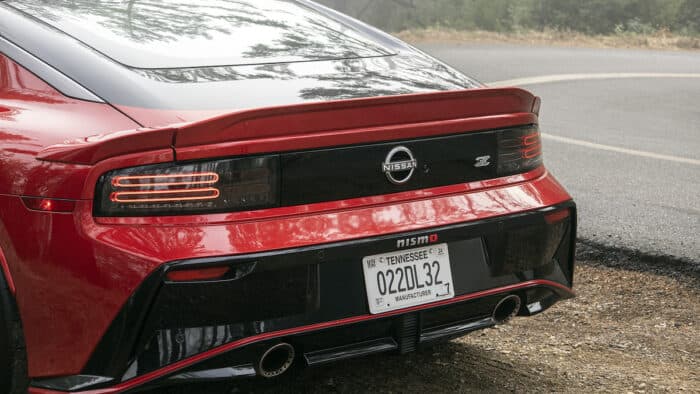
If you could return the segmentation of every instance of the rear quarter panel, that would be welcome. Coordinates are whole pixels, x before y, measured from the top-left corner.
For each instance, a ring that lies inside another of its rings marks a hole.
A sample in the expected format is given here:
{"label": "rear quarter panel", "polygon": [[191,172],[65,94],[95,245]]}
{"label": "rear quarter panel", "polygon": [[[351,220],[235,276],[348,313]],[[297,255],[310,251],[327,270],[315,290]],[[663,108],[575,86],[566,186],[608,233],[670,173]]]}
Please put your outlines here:
{"label": "rear quarter panel", "polygon": [[[70,356],[61,361],[57,357],[71,347],[68,339],[57,341],[49,338],[59,330],[81,341],[90,341],[90,333],[82,330],[88,325],[78,310],[78,319],[65,319],[65,314],[74,315],[78,306],[87,302],[90,298],[104,296],[100,281],[84,280],[89,270],[84,270],[79,259],[76,264],[64,266],[65,261],[72,259],[71,250],[81,250],[89,256],[91,248],[80,234],[64,232],[60,229],[75,228],[72,215],[59,215],[29,211],[22,202],[21,196],[79,199],[90,167],[80,165],[44,162],[36,159],[36,154],[47,146],[91,135],[139,127],[135,123],[108,105],[72,99],[63,95],[5,55],[0,54],[0,270],[16,288],[16,297],[26,334],[30,375],[59,373],[68,370],[79,371],[81,360],[72,369]],[[99,339],[100,332],[96,332],[94,340]]]}
{"label": "rear quarter panel", "polygon": [[66,164],[44,162],[36,160],[36,154],[47,146],[93,135],[121,130],[138,128],[137,124],[108,105],[83,101],[66,97],[9,58],[0,53],[0,194],[62,198],[79,198],[88,167]]}

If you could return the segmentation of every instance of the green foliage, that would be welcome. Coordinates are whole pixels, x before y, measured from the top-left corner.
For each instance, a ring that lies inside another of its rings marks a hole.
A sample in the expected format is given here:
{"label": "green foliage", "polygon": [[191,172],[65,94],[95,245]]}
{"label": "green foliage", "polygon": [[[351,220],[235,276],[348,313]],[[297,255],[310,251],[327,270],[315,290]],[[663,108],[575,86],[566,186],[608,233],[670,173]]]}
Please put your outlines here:
{"label": "green foliage", "polygon": [[682,32],[700,34],[700,0],[684,0],[680,6],[675,28],[682,31]]}
{"label": "green foliage", "polygon": [[322,3],[359,18],[386,30],[397,31],[415,28],[440,27],[469,30],[477,29],[501,32],[523,29],[532,30],[543,30],[547,29],[568,30],[591,34],[631,33],[650,34],[662,29],[688,34],[700,34],[700,0],[316,0]]}

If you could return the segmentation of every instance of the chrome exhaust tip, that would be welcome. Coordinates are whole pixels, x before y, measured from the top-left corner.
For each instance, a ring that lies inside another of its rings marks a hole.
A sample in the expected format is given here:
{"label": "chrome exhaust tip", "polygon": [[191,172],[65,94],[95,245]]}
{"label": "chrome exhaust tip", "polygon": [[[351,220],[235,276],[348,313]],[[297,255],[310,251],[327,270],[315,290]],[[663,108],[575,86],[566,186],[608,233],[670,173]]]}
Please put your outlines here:
{"label": "chrome exhaust tip", "polygon": [[502,324],[506,323],[510,320],[517,315],[521,307],[521,300],[519,296],[513,295],[509,295],[500,300],[494,309],[492,316],[492,318],[496,324]]}
{"label": "chrome exhaust tip", "polygon": [[256,370],[259,376],[266,378],[272,378],[277,377],[285,373],[293,364],[295,357],[295,350],[289,343],[278,343],[265,351],[256,364]]}

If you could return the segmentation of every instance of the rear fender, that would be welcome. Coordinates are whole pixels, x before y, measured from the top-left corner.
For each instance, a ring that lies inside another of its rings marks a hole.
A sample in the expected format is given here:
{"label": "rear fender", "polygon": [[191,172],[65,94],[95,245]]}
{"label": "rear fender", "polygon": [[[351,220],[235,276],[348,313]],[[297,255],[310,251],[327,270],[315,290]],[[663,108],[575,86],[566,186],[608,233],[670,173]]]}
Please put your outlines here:
{"label": "rear fender", "polygon": [[10,291],[13,296],[16,294],[16,289],[5,255],[3,252],[2,247],[0,247],[0,270],[4,277]]}

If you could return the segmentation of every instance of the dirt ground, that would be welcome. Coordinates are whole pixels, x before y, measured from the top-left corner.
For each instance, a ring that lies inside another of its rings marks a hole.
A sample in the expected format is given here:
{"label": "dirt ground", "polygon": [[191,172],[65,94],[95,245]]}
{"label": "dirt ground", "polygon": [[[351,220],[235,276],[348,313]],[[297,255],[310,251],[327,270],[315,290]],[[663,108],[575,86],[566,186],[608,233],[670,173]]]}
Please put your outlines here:
{"label": "dirt ground", "polygon": [[577,298],[557,305],[539,316],[528,318],[517,318],[507,325],[474,333],[460,339],[403,357],[384,355],[344,362],[323,368],[309,369],[276,381],[184,387],[175,391],[171,389],[160,392],[205,393],[361,393],[530,392],[583,392],[598,391],[622,393],[663,392],[700,392],[700,278],[697,267],[682,268],[657,262],[643,263],[622,260],[613,263],[596,260],[579,261],[576,280]]}

